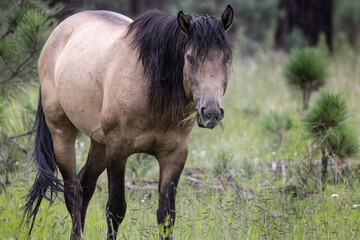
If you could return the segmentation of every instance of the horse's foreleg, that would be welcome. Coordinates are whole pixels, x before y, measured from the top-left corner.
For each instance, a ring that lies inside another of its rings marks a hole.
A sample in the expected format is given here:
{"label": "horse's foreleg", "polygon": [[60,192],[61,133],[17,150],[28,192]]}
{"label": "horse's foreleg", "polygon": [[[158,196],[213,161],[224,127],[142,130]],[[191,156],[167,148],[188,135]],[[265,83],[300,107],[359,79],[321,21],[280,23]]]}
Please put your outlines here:
{"label": "horse's foreleg", "polygon": [[81,184],[83,191],[82,208],[81,213],[81,217],[82,231],[84,231],[84,227],[87,208],[95,190],[97,180],[100,175],[106,167],[105,150],[106,149],[105,145],[96,142],[92,140],[91,143],[88,156],[87,161],[85,165],[78,174],[78,178]]}
{"label": "horse's foreleg", "polygon": [[77,178],[76,173],[75,141],[77,136],[78,131],[69,121],[65,124],[55,124],[48,121],[48,125],[52,135],[54,151],[57,165],[62,175],[64,182],[64,194],[66,206],[71,216],[72,220],[72,228],[71,235],[70,239],[78,239],[82,238],[81,223],[81,215],[82,193],[82,188]]}
{"label": "horse's foreleg", "polygon": [[157,211],[157,221],[160,229],[161,239],[172,239],[172,235],[176,214],[175,209],[176,190],[178,182],[186,161],[188,153],[188,143],[186,142],[185,144],[175,151],[166,156],[158,156],[157,158],[159,162],[160,168],[159,191],[159,207]]}
{"label": "horse's foreleg", "polygon": [[109,197],[107,205],[107,214],[106,214],[108,226],[108,239],[116,239],[116,237],[119,226],[123,220],[126,212],[125,187],[125,170],[127,155],[123,153],[125,152],[124,149],[120,144],[116,144],[112,142],[113,143],[107,143],[106,150],[107,173],[108,177],[108,183]]}

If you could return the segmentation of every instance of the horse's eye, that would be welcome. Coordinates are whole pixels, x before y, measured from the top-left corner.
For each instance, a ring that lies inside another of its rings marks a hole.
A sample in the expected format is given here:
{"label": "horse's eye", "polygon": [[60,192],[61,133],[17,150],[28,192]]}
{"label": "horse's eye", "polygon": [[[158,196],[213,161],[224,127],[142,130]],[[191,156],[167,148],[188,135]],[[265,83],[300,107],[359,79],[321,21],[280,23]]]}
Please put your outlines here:
{"label": "horse's eye", "polygon": [[193,56],[189,55],[186,56],[186,57],[190,65],[194,65],[195,61]]}

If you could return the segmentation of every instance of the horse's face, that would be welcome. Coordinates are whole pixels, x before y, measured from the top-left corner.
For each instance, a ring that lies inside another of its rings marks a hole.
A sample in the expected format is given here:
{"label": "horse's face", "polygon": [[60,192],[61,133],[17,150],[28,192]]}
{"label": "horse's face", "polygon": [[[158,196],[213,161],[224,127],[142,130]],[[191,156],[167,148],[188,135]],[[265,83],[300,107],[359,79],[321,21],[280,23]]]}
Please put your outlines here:
{"label": "horse's face", "polygon": [[[224,117],[224,111],[221,104],[222,98],[225,93],[228,83],[228,75],[231,62],[231,52],[228,48],[227,41],[225,44],[224,38],[225,32],[231,25],[233,17],[233,10],[229,5],[222,15],[221,19],[211,20],[216,21],[214,29],[219,28],[213,31],[212,36],[206,36],[207,33],[202,33],[197,38],[205,38],[212,39],[212,42],[201,43],[208,46],[203,52],[199,51],[199,47],[190,41],[190,43],[185,50],[184,56],[183,81],[186,96],[195,102],[198,115],[197,119],[199,127],[212,128],[217,126]],[[184,33],[188,35],[189,39],[196,38],[192,36],[196,30],[196,22],[193,23],[186,15],[181,12],[178,15],[178,22],[181,29]],[[224,43],[216,44],[220,41],[224,41]],[[218,39],[213,35],[219,35]],[[202,21],[198,19],[195,21],[199,22]]]}
{"label": "horse's face", "polygon": [[184,59],[185,61],[183,70],[185,94],[195,102],[198,115],[197,121],[200,127],[213,128],[218,125],[225,115],[221,103],[222,98],[226,90],[228,82],[228,76],[230,61],[230,56],[225,56],[222,50],[213,50],[209,52],[203,60],[195,60],[194,52],[191,48],[186,51]]}

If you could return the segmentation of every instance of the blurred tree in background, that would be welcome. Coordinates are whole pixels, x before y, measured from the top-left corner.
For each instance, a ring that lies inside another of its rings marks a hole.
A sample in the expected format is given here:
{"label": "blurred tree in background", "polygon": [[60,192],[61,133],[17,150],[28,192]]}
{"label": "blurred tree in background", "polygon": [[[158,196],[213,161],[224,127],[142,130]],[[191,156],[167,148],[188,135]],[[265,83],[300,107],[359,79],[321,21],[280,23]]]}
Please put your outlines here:
{"label": "blurred tree in background", "polygon": [[78,0],[73,1],[67,0],[54,0],[49,4],[52,6],[58,3],[62,3],[66,7],[56,16],[61,20],[70,15],[81,10],[88,9],[102,9],[115,11],[134,18],[147,10],[156,8],[163,11],[174,14],[181,10],[187,13],[195,13],[199,15],[203,15],[207,14],[219,17],[226,7],[227,4],[231,4],[235,12],[235,17],[233,26],[229,30],[233,39],[238,39],[239,47],[246,53],[253,53],[263,46],[271,47],[272,43],[272,33],[275,28],[277,12],[278,0],[233,0],[229,1],[223,0],[206,0],[202,1],[184,0],[130,0],[92,0],[88,1]]}
{"label": "blurred tree in background", "polygon": [[334,22],[335,31],[340,34],[344,34],[346,38],[352,46],[356,45],[359,38],[360,32],[360,1],[356,0],[337,0],[337,11],[335,11]]}
{"label": "blurred tree in background", "polygon": [[87,9],[101,9],[115,11],[134,18],[147,10],[156,8],[163,11],[174,14],[181,10],[202,15],[207,14],[219,17],[227,4],[231,4],[235,12],[233,27],[229,30],[233,40],[242,53],[248,54],[252,54],[261,49],[271,49],[275,44],[277,48],[289,50],[293,47],[316,46],[322,33],[330,50],[333,44],[333,37],[342,32],[352,44],[358,41],[360,25],[359,17],[360,5],[360,1],[356,0],[319,0],[315,1],[309,0],[206,0],[200,1],[184,0],[78,0],[52,0],[48,6],[52,7],[59,3],[63,3],[64,9],[54,16],[61,20],[76,12]]}
{"label": "blurred tree in background", "polygon": [[329,49],[332,49],[332,24],[333,2],[332,0],[280,0],[279,7],[281,11],[279,15],[276,33],[276,48],[286,48],[287,38],[295,31],[301,32],[310,46],[316,46],[318,42],[319,34],[325,34]]}

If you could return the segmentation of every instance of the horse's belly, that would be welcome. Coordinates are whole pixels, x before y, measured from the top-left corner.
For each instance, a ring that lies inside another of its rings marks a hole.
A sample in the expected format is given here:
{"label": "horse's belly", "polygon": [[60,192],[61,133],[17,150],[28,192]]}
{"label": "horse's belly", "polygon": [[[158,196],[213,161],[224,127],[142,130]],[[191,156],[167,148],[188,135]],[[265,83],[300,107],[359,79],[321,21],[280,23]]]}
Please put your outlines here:
{"label": "horse's belly", "polygon": [[104,134],[101,127],[101,113],[103,97],[103,91],[99,79],[98,73],[93,70],[91,62],[86,63],[86,59],[80,62],[60,58],[56,68],[55,79],[57,93],[60,103],[64,111],[73,124],[82,132],[97,142],[104,143]]}
{"label": "horse's belly", "polygon": [[58,93],[59,99],[64,111],[73,124],[82,132],[97,142],[104,143],[104,134],[101,127],[101,107],[102,97],[95,94],[93,95],[89,92],[84,92],[80,90],[75,84],[72,84],[73,89],[67,88],[59,88]]}

